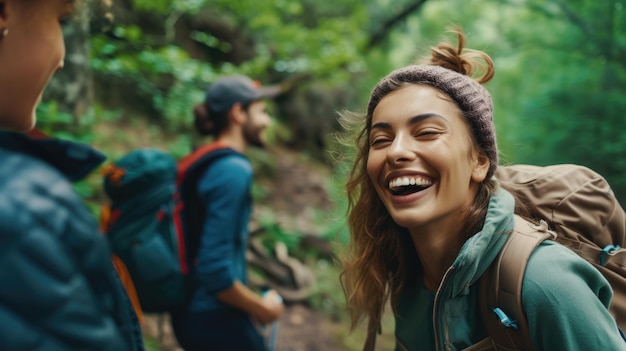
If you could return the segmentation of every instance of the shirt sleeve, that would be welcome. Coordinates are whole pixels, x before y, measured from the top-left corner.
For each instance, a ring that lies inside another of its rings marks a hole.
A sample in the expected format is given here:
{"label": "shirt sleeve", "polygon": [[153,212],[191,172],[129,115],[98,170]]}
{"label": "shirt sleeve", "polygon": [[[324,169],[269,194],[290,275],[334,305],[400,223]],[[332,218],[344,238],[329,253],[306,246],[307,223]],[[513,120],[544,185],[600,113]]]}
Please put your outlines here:
{"label": "shirt sleeve", "polygon": [[522,286],[523,304],[527,317],[532,340],[536,350],[563,350],[574,351],[597,350],[626,350],[626,342],[622,339],[615,321],[608,311],[608,307],[612,298],[612,290],[605,278],[590,264],[565,247],[552,242],[546,242],[535,250],[529,261]]}
{"label": "shirt sleeve", "polygon": [[241,238],[243,228],[247,228],[248,223],[242,223],[242,216],[249,201],[251,187],[252,171],[250,164],[246,159],[237,155],[233,155],[225,158],[219,159],[210,167],[201,178],[198,185],[200,200],[205,206],[205,218],[202,230],[197,257],[197,275],[199,283],[210,293],[218,292],[226,289],[233,285],[236,279],[236,275],[233,271],[237,257],[235,253],[238,242]]}

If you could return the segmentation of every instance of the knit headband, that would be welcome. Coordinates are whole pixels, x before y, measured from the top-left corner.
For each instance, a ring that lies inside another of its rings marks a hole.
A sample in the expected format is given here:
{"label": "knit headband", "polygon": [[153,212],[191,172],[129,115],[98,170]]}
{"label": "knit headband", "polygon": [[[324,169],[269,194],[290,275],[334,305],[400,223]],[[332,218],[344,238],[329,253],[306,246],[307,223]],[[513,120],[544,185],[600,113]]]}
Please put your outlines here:
{"label": "knit headband", "polygon": [[490,161],[490,166],[486,179],[490,179],[498,165],[498,154],[495,127],[493,121],[493,105],[491,95],[482,85],[470,77],[440,66],[420,64],[408,66],[395,70],[382,79],[373,89],[368,106],[368,116],[372,116],[374,110],[382,98],[397,88],[399,83],[416,83],[430,85],[446,93],[456,102],[466,118],[471,128],[472,133],[479,146]]}

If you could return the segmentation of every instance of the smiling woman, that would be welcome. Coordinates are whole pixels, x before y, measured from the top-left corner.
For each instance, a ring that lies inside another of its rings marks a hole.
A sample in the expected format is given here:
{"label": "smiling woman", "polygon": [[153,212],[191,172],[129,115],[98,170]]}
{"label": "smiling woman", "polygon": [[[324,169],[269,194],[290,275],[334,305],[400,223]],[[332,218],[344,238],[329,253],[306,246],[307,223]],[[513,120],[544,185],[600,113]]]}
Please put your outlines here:
{"label": "smiling woman", "polygon": [[[482,86],[494,76],[494,64],[486,53],[465,49],[465,37],[459,29],[454,29],[458,39],[457,47],[444,42],[434,48],[424,63],[406,66],[390,73],[373,88],[365,115],[346,113],[342,115],[343,126],[356,133],[357,156],[347,183],[349,201],[348,218],[350,237],[341,278],[354,326],[365,315],[370,321],[365,350],[373,350],[375,336],[386,301],[390,299],[395,318],[396,350],[464,350],[486,338],[487,333],[477,309],[479,294],[476,284],[504,245],[516,221],[532,221],[514,217],[527,206],[504,189],[493,176],[499,164],[491,94]],[[533,253],[523,280],[522,297],[535,350],[557,350],[626,349],[615,322],[608,311],[610,286],[598,271],[567,249],[552,242],[545,242]],[[594,320],[593,326],[575,321]],[[588,301],[584,309],[574,301]]]}
{"label": "smiling woman", "polygon": [[[459,214],[467,216],[466,209],[477,190],[479,183],[484,179],[490,164],[489,159],[481,154],[473,147],[470,128],[463,118],[462,112],[452,100],[431,86],[423,85],[406,85],[392,92],[381,101],[372,114],[372,126],[370,134],[370,148],[367,163],[367,171],[379,197],[396,223],[421,237],[420,242],[427,236],[432,236],[433,240],[442,240],[441,231],[456,235],[455,230],[444,230],[458,226]],[[430,184],[428,188],[416,187],[401,191],[402,187],[389,188],[389,183],[405,183],[408,178],[418,178],[420,183]],[[437,280],[433,276],[427,279]]]}
{"label": "smiling woman", "polygon": [[38,0],[26,1],[7,1],[0,2],[3,15],[0,19],[0,26],[2,34],[2,45],[0,45],[0,82],[4,83],[0,87],[0,120],[4,128],[9,128],[20,131],[27,131],[33,128],[35,121],[35,109],[48,82],[54,73],[63,67],[63,62],[65,51],[61,24],[71,14],[72,6],[67,0],[43,1]]}
{"label": "smiling woman", "polygon": [[99,233],[97,223],[78,194],[74,192],[70,182],[80,180],[104,160],[104,156],[87,145],[49,138],[33,130],[36,120],[35,111],[44,90],[53,74],[63,67],[65,52],[62,24],[71,14],[73,2],[65,0],[0,0],[0,252],[0,326],[0,350],[109,350],[132,351],[143,350],[140,326],[111,262],[109,249],[104,237]]}

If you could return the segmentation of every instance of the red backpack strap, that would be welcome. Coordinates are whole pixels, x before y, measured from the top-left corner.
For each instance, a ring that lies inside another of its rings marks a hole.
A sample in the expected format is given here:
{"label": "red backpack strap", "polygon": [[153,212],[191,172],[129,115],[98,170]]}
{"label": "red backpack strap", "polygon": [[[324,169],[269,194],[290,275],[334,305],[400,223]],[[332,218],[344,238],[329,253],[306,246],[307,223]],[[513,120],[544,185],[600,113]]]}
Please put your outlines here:
{"label": "red backpack strap", "polygon": [[187,211],[186,213],[191,217],[195,216],[197,218],[187,218],[187,232],[183,231],[182,217],[185,205],[185,203],[192,208],[198,203],[197,195],[193,192],[193,188],[201,175],[201,171],[205,169],[211,161],[221,155],[225,155],[234,151],[227,144],[218,142],[213,142],[197,148],[178,162],[177,169],[177,178],[176,206],[174,210],[173,219],[178,237],[178,243],[185,243],[179,246],[179,257],[181,268],[183,274],[188,274],[198,248],[194,247],[199,239],[199,226],[200,214]]}
{"label": "red backpack strap", "polygon": [[49,139],[50,137],[38,129],[32,129],[26,134],[30,137],[34,139]]}
{"label": "red backpack strap", "polygon": [[206,155],[213,151],[220,149],[227,148],[228,145],[218,142],[213,142],[208,144],[203,145],[197,148],[188,155],[182,158],[178,163],[177,185],[180,185],[184,179],[190,167],[200,160]]}
{"label": "red backpack strap", "polygon": [[520,350],[529,351],[533,349],[527,322],[522,303],[522,283],[526,267],[530,256],[536,247],[544,240],[554,238],[554,233],[549,230],[547,224],[543,221],[538,225],[534,225],[520,217],[516,215],[514,229],[498,256],[481,278],[479,284],[479,308],[483,322],[489,336],[492,340],[493,346],[496,350]]}

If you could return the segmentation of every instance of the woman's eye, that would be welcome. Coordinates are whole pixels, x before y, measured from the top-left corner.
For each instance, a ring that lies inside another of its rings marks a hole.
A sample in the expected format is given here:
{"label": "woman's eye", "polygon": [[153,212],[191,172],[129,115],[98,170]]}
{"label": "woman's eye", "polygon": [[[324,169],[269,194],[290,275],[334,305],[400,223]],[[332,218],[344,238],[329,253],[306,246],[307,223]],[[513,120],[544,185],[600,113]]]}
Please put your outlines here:
{"label": "woman's eye", "polygon": [[371,139],[370,144],[372,146],[381,144],[389,141],[389,139],[385,137],[386,138],[380,137],[375,138]]}
{"label": "woman's eye", "polygon": [[417,138],[418,137],[426,137],[433,136],[437,135],[441,133],[439,130],[433,129],[424,129],[419,131],[415,134]]}

